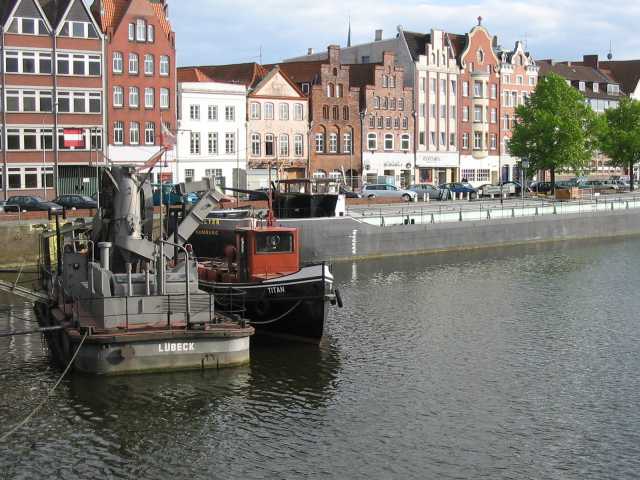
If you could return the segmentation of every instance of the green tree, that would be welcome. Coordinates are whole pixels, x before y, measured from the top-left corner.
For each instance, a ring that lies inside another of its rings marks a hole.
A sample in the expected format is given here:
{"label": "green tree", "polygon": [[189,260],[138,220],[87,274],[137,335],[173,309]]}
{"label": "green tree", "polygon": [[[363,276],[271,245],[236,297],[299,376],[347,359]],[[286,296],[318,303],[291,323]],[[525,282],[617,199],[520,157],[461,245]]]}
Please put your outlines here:
{"label": "green tree", "polygon": [[630,179],[630,188],[634,191],[633,172],[633,165],[640,161],[640,101],[623,98],[617,108],[606,110],[599,132],[599,149],[610,158],[609,164],[620,167],[628,168]]}
{"label": "green tree", "polygon": [[516,108],[516,122],[509,145],[511,154],[529,161],[530,169],[540,171],[549,170],[551,174],[551,181],[554,186],[556,171],[571,170],[578,174],[582,172],[590,160],[597,145],[597,116],[587,104],[581,93],[567,84],[566,80],[554,73],[540,79],[535,91],[526,103]]}

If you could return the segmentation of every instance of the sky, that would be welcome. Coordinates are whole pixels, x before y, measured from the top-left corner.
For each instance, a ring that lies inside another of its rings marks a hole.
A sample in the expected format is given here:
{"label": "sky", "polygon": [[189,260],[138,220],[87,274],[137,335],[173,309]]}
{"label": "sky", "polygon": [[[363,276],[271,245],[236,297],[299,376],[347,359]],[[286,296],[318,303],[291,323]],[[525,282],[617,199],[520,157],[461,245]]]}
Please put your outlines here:
{"label": "sky", "polygon": [[636,33],[640,20],[640,0],[613,0],[608,2],[588,0],[533,0],[511,1],[489,0],[321,0],[313,1],[287,0],[168,0],[170,20],[176,33],[178,65],[210,65],[259,61],[261,52],[263,63],[273,63],[289,57],[304,55],[310,46],[318,51],[333,43],[346,45],[348,20],[351,16],[352,45],[373,41],[375,29],[383,29],[383,38],[396,36],[398,24],[408,31],[427,32],[433,27],[456,33],[467,33],[477,22],[477,17],[482,16],[484,25],[504,47],[512,47],[517,39],[523,40],[535,58],[552,58],[560,60],[578,60],[585,54],[598,53],[603,60],[611,47],[614,59],[640,58],[640,36]]}

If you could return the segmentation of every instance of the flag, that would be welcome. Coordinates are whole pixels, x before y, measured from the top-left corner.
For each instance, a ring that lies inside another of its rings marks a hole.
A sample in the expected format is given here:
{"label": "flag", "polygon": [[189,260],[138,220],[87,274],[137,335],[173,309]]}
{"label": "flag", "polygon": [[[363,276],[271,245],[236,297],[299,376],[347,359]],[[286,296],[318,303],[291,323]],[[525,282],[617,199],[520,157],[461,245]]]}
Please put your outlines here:
{"label": "flag", "polygon": [[167,150],[172,150],[176,143],[176,136],[168,127],[165,123],[161,121],[161,143],[163,147]]}
{"label": "flag", "polygon": [[65,148],[84,148],[85,144],[84,132],[83,129],[77,128],[63,128],[64,143],[63,144]]}

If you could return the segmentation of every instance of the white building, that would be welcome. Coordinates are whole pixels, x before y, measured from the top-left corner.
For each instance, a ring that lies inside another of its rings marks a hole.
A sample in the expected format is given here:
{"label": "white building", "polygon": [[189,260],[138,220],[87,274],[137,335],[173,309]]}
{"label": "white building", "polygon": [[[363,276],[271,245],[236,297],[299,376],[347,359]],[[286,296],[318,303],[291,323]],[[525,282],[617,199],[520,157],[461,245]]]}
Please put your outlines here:
{"label": "white building", "polygon": [[177,143],[175,153],[176,161],[172,165],[174,182],[198,180],[204,177],[214,177],[218,185],[243,188],[246,182],[247,151],[246,146],[246,119],[247,89],[246,85],[209,81],[199,82],[179,82],[178,87],[178,119]]}

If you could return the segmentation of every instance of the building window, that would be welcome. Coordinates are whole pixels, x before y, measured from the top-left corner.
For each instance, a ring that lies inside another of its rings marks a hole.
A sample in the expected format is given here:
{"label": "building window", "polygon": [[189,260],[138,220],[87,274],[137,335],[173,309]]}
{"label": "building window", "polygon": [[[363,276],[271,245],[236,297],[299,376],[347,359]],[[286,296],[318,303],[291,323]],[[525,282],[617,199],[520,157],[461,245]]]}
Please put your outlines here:
{"label": "building window", "polygon": [[370,152],[371,151],[377,150],[377,134],[375,133],[368,133],[367,138],[367,148]]}
{"label": "building window", "polygon": [[273,156],[274,154],[274,136],[271,134],[266,134],[265,137],[265,155],[268,156]]}
{"label": "building window", "polygon": [[[208,120],[211,121],[217,121],[218,117],[217,105],[209,105],[208,108]],[[199,105],[198,108],[198,118],[196,119],[199,119]]]}
{"label": "building window", "polygon": [[385,117],[385,128],[389,129],[392,128],[392,121],[391,117]]}
{"label": "building window", "polygon": [[281,157],[285,157],[289,156],[289,139],[288,135],[282,133],[279,137],[279,156]]}
{"label": "building window", "polygon": [[196,132],[191,132],[190,137],[190,151],[191,155],[199,155],[200,153],[200,133]]}
{"label": "building window", "polygon": [[519,75],[515,78],[517,78],[517,84],[519,85],[523,85],[523,76],[521,75]]}
{"label": "building window", "polygon": [[399,117],[395,117],[393,121],[394,123],[394,127],[395,129],[399,129],[400,127],[400,119]]}
{"label": "building window", "polygon": [[536,84],[536,80],[537,80],[535,76],[529,76],[528,78],[528,82],[530,86],[535,86]]}
{"label": "building window", "polygon": [[148,88],[145,88],[145,108],[154,108],[154,97],[155,95],[154,88],[150,87],[146,87]]}
{"label": "building window", "polygon": [[257,102],[251,102],[250,107],[250,118],[253,120],[259,120],[260,118],[260,104]]}
{"label": "building window", "polygon": [[468,149],[469,147],[469,134],[464,132],[462,142],[463,149]]}
{"label": "building window", "polygon": [[78,38],[90,38],[94,39],[98,38],[97,32],[95,28],[92,23],[88,22],[78,21],[65,21],[60,32],[60,36]]}
{"label": "building window", "polygon": [[402,128],[404,129],[408,129],[408,117],[403,117],[402,120]]}
{"label": "building window", "polygon": [[134,53],[130,53],[129,56],[129,74],[138,74],[139,68],[139,59],[138,55]]}
{"label": "building window", "polygon": [[337,106],[333,106],[332,109],[332,114],[333,120],[339,120],[339,107]]}
{"label": "building window", "polygon": [[308,95],[310,91],[310,84],[308,83],[302,83],[301,88],[302,93],[306,94]]}
{"label": "building window", "polygon": [[168,109],[170,107],[170,103],[169,98],[170,97],[168,88],[161,88],[160,91],[160,108],[164,109]]}
{"label": "building window", "polygon": [[218,153],[218,133],[216,132],[210,132],[208,135],[208,153],[211,155],[217,155]]}
{"label": "building window", "polygon": [[227,154],[231,154],[235,153],[235,134],[233,133],[225,133],[225,153]]}
{"label": "building window", "polygon": [[123,56],[121,52],[114,52],[113,55],[113,73],[122,73],[123,71]]}
{"label": "building window", "polygon": [[289,105],[286,103],[281,103],[279,106],[279,119],[282,120],[289,120]]}
{"label": "building window", "polygon": [[490,170],[488,169],[478,169],[476,173],[476,181],[483,182],[489,181],[490,177]]}
{"label": "building window", "polygon": [[155,123],[153,122],[145,122],[145,144],[150,145],[154,145],[155,143]]}
{"label": "building window", "polygon": [[483,85],[481,81],[474,81],[474,97],[477,98],[482,98],[483,94]]}
{"label": "building window", "polygon": [[327,88],[327,97],[334,97],[335,95],[335,88],[333,83],[328,83]]}
{"label": "building window", "polygon": [[386,151],[393,150],[394,146],[394,141],[393,134],[385,134],[384,139],[384,150]]}
{"label": "building window", "polygon": [[492,108],[491,111],[491,123],[497,123],[497,110],[494,108]]}
{"label": "building window", "polygon": [[338,136],[336,133],[332,133],[330,134],[329,135],[329,153],[337,153],[338,151]]}
{"label": "building window", "polygon": [[456,119],[456,106],[454,105],[451,106],[451,111],[450,115],[451,119]]}
{"label": "building window", "polygon": [[120,121],[115,121],[114,124],[113,136],[114,138],[114,144],[120,145],[123,144],[124,134],[124,122]]}
{"label": "building window", "polygon": [[468,122],[469,120],[469,108],[468,106],[464,106],[462,110],[463,114],[462,117],[462,121],[464,122]]}
{"label": "building window", "polygon": [[113,106],[116,107],[122,107],[123,105],[123,88],[118,86],[114,86],[113,89]]}
{"label": "building window", "polygon": [[150,42],[154,42],[155,35],[154,26],[152,25],[148,25],[147,28],[147,41]]}
{"label": "building window", "polygon": [[479,150],[483,149],[482,148],[482,132],[476,131],[474,133],[474,149]]}
{"label": "building window", "polygon": [[168,76],[169,74],[169,56],[164,55],[160,57],[160,72],[159,72],[161,76]]}
{"label": "building window", "polygon": [[450,145],[451,147],[455,147],[456,143],[456,137],[455,133],[450,133]]}
{"label": "building window", "polygon": [[482,106],[476,106],[478,105],[474,106],[474,122],[480,123],[478,122],[483,122],[483,110]]}
{"label": "building window", "polygon": [[235,121],[235,107],[233,106],[225,106],[225,120],[228,121]]}
{"label": "building window", "polygon": [[343,120],[349,120],[349,108],[348,106],[344,106],[343,109]]}
{"label": "building window", "polygon": [[297,102],[294,106],[294,120],[299,121],[305,120],[304,119],[304,109],[303,104]]}
{"label": "building window", "polygon": [[408,151],[410,148],[410,136],[407,134],[403,134],[401,137],[401,150],[406,151]]}
{"label": "building window", "polygon": [[504,129],[509,129],[510,127],[510,118],[508,114],[505,114],[504,119],[503,125]]}
{"label": "building window", "polygon": [[193,169],[185,169],[184,172],[185,182],[188,182],[186,183],[192,182],[195,177],[195,170]]}
{"label": "building window", "polygon": [[343,153],[347,154],[351,154],[352,152],[352,138],[351,133],[345,133],[343,136]]}
{"label": "building window", "polygon": [[456,80],[451,80],[451,97],[455,99],[457,87],[456,83],[457,84]]}
{"label": "building window", "polygon": [[446,117],[447,113],[447,106],[444,104],[443,103],[440,107],[440,115],[443,120]]}
{"label": "building window", "polygon": [[261,141],[260,134],[256,133],[252,133],[251,136],[251,152],[252,156],[260,156],[261,148]]}
{"label": "building window", "polygon": [[607,84],[607,93],[612,95],[616,95],[619,94],[620,90],[619,89],[619,85],[615,84]]}
{"label": "building window", "polygon": [[[57,53],[57,73],[61,75],[100,76],[101,72],[101,64],[102,60],[100,55],[78,54],[70,55],[72,54]],[[20,73],[36,73],[36,65],[40,66],[40,73],[46,73],[42,71],[43,63],[43,54],[38,55],[41,61],[36,64],[36,57],[34,53],[28,53],[24,52],[22,55],[22,70]],[[44,65],[46,70],[49,62],[45,60]],[[49,59],[51,54],[47,54],[44,58]],[[6,71],[10,73],[18,73],[8,70]]]}
{"label": "building window", "polygon": [[381,104],[381,108],[387,110],[388,108],[388,98],[386,97],[382,97]]}
{"label": "building window", "polygon": [[343,97],[343,85],[341,84],[337,84],[336,89],[336,97]]}
{"label": "building window", "polygon": [[434,103],[430,105],[430,116],[435,119],[437,110],[436,108],[436,104]]}
{"label": "building window", "polygon": [[426,115],[426,104],[424,103],[420,103],[419,106],[420,117],[424,118]]}
{"label": "building window", "polygon": [[490,139],[490,146],[491,150],[496,150],[497,148],[497,138],[495,134],[491,134]]}
{"label": "building window", "polygon": [[399,98],[398,101],[398,110],[403,111],[404,111],[404,100],[403,98]]}
{"label": "building window", "polygon": [[490,93],[491,99],[496,99],[497,97],[497,85],[495,84],[491,84],[490,87]]}
{"label": "building window", "polygon": [[303,156],[304,152],[304,140],[303,135],[299,134],[295,134],[297,135],[294,135],[294,155],[298,157]]}
{"label": "building window", "polygon": [[265,103],[264,108],[264,114],[265,120],[273,120],[274,118],[274,104],[272,103]]}
{"label": "building window", "polygon": [[145,54],[144,59],[144,71],[145,75],[153,75],[154,73],[154,60],[153,55],[149,54]]}
{"label": "building window", "polygon": [[129,87],[129,107],[135,108],[139,107],[139,92],[138,87]]}
{"label": "building window", "polygon": [[143,19],[138,19],[136,22],[136,40],[139,42],[144,42],[146,39],[146,23]]}
{"label": "building window", "polygon": [[129,142],[130,144],[135,145],[139,144],[140,138],[140,134],[139,123],[137,122],[130,122],[129,131],[130,135]]}
{"label": "building window", "polygon": [[462,169],[461,172],[461,179],[463,180],[470,181],[468,182],[476,181],[476,173],[475,169]]}
{"label": "building window", "polygon": [[388,86],[388,77],[387,75],[383,75],[382,78],[382,87],[387,88]]}
{"label": "building window", "polygon": [[384,117],[380,117],[382,116],[378,117],[377,118],[377,128],[381,129],[384,128]]}
{"label": "building window", "polygon": [[467,81],[463,81],[463,91],[462,93],[463,97],[468,97],[469,93],[469,85]]}
{"label": "building window", "polygon": [[380,107],[380,99],[378,96],[374,96],[373,99],[373,108],[375,109],[379,109]]}
{"label": "building window", "polygon": [[130,41],[134,41],[135,39],[135,24],[133,23],[129,23],[128,26],[128,40]]}
{"label": "building window", "polygon": [[582,92],[584,92],[586,88],[585,83],[584,81],[579,81],[579,90]]}
{"label": "building window", "polygon": [[200,106],[198,105],[190,105],[190,119],[193,120],[200,120]]}

